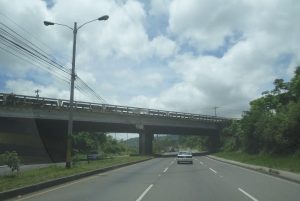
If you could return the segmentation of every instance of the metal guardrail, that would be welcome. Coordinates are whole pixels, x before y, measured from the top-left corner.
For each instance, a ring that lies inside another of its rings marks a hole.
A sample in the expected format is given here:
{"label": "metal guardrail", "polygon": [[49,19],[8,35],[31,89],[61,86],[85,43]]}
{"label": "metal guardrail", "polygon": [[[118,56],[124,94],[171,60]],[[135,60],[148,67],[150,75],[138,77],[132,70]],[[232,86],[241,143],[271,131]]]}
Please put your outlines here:
{"label": "metal guardrail", "polygon": [[[215,123],[223,123],[232,120],[228,118],[196,114],[171,111],[160,110],[143,108],[135,107],[124,106],[105,104],[96,103],[79,101],[75,101],[74,104],[75,109],[88,111],[93,112],[111,113],[115,113],[131,115],[139,115],[159,117],[163,117],[181,119],[186,119],[203,121]],[[14,94],[0,93],[0,105],[21,105],[51,109],[69,109],[69,100],[57,99],[50,98],[29,96],[21,95]]]}

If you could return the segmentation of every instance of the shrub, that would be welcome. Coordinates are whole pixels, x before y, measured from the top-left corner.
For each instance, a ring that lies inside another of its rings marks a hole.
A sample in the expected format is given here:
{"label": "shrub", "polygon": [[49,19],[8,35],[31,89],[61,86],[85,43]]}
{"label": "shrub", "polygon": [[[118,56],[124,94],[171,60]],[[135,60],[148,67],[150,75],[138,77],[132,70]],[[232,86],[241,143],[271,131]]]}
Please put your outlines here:
{"label": "shrub", "polygon": [[12,172],[16,171],[18,172],[20,168],[20,159],[16,151],[8,152],[8,151],[3,154],[1,154],[0,158],[1,158],[0,160],[2,160],[3,164],[7,165],[11,170]]}

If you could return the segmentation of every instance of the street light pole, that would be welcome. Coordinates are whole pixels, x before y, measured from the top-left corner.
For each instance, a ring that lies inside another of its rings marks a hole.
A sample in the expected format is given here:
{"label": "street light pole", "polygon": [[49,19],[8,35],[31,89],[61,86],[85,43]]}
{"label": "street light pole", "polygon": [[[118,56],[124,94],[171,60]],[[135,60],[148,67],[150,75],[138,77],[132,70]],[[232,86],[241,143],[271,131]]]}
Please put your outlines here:
{"label": "street light pole", "polygon": [[44,20],[44,25],[48,26],[51,25],[59,25],[64,26],[72,30],[73,32],[73,42],[72,61],[71,79],[70,94],[69,113],[67,133],[67,141],[66,160],[66,168],[70,168],[71,167],[72,155],[72,143],[73,123],[73,115],[74,95],[74,84],[76,77],[75,69],[76,51],[76,39],[78,30],[87,24],[98,20],[99,21],[106,20],[110,17],[108,15],[104,15],[104,16],[98,18],[87,22],[77,27],[77,22],[74,22],[74,28],[72,28],[67,25],[53,22],[45,21]]}
{"label": "street light pole", "polygon": [[73,124],[73,111],[74,93],[74,84],[76,76],[75,71],[75,64],[76,50],[76,46],[77,28],[77,22],[74,22],[73,35],[73,42],[72,61],[71,80],[70,92],[70,96],[69,115],[68,124],[67,143],[66,164],[66,168],[70,168],[71,167],[72,151],[72,142]]}

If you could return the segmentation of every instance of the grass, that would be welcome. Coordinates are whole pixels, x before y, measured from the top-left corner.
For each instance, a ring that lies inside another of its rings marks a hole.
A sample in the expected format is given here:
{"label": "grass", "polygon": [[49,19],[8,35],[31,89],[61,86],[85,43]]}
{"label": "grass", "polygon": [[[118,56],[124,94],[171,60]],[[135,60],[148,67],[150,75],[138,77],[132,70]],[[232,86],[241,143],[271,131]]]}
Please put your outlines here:
{"label": "grass", "polygon": [[93,161],[89,163],[79,163],[71,168],[72,169],[67,169],[64,167],[52,165],[52,166],[21,172],[15,175],[0,176],[0,192],[8,190],[22,187],[43,182],[54,179],[72,175],[89,171],[107,167],[114,165],[121,164],[129,162],[137,161],[149,158],[145,156],[139,156],[131,157],[127,156],[125,157],[118,157],[109,159],[105,159],[97,161]]}
{"label": "grass", "polygon": [[280,155],[272,155],[264,154],[252,155],[244,153],[238,152],[219,152],[219,153],[212,154],[216,156],[227,159],[241,162],[249,164],[263,166],[271,168],[283,170],[298,173],[300,173],[300,158],[298,155],[298,157],[291,155],[282,156]]}

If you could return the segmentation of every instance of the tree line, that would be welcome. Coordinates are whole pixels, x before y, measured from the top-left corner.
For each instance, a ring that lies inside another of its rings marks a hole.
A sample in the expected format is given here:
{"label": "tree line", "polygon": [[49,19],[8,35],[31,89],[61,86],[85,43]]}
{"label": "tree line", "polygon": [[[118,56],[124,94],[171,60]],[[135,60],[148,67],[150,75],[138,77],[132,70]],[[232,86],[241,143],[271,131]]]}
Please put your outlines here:
{"label": "tree line", "polygon": [[262,153],[275,154],[287,154],[300,153],[300,66],[295,69],[294,75],[290,81],[286,82],[282,79],[275,79],[274,83],[274,89],[263,92],[261,97],[250,102],[250,109],[243,114],[241,120],[233,121],[230,126],[229,126],[223,130],[221,141],[223,145],[223,150],[228,151],[233,151],[240,150],[252,154]]}
{"label": "tree line", "polygon": [[73,151],[75,155],[76,153],[83,154],[87,154],[92,151],[96,151],[100,153],[100,152],[107,155],[114,154],[121,154],[127,151],[126,145],[120,141],[113,139],[113,137],[104,133],[100,132],[77,132],[79,133],[74,133],[72,137],[73,145]]}

